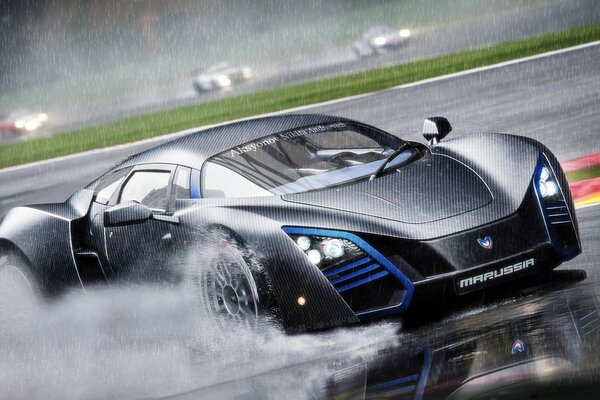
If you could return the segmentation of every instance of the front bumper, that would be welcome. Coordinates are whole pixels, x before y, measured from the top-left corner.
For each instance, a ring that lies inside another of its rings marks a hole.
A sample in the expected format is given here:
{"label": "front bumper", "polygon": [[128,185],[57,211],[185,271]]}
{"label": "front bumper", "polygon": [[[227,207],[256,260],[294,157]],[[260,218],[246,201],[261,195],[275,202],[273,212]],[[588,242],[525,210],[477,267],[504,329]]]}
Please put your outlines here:
{"label": "front bumper", "polygon": [[533,249],[508,257],[464,270],[431,277],[414,284],[415,289],[415,303],[424,304],[438,301],[442,298],[459,296],[493,287],[505,286],[508,293],[514,289],[512,283],[516,283],[519,287],[534,283],[535,279],[557,267],[563,260],[555,254],[551,244],[541,244]]}
{"label": "front bumper", "polygon": [[[466,231],[436,239],[423,241],[406,240],[370,235],[361,235],[362,239],[378,251],[409,279],[413,287],[413,302],[420,303],[422,299],[434,300],[444,297],[461,295],[490,287],[517,281],[525,285],[532,276],[549,271],[564,261],[570,259],[581,252],[575,222],[553,225],[547,211],[547,206],[539,200],[533,183],[516,213],[504,219]],[[372,309],[365,313],[363,308],[358,315],[361,320],[381,315],[381,310]],[[489,238],[490,242],[488,246],[481,238]],[[349,304],[353,310],[357,311],[357,304]],[[387,312],[394,310],[388,306]],[[403,308],[409,307],[405,302]]]}
{"label": "front bumper", "polygon": [[[567,208],[570,220],[566,222],[548,207],[558,207],[540,200],[533,180],[517,211],[509,216],[468,230],[430,240],[413,240],[355,232],[322,230],[313,228],[283,227],[287,235],[302,234],[344,238],[351,241],[363,250],[367,257],[354,265],[336,265],[335,272],[320,268],[309,262],[305,254],[298,249],[306,270],[312,270],[318,275],[325,286],[320,288],[336,296],[340,307],[353,314],[354,318],[364,320],[395,315],[414,309],[422,309],[422,304],[439,304],[440,299],[459,296],[503,284],[509,292],[532,283],[531,276],[545,273],[581,252],[572,201],[567,187],[562,195],[560,214]],[[439,224],[452,224],[451,219],[441,220]],[[296,287],[300,282],[291,285],[295,292],[302,293]],[[563,174],[557,170],[558,177],[563,179]],[[475,212],[486,213],[485,208]],[[353,290],[347,290],[349,284]]]}

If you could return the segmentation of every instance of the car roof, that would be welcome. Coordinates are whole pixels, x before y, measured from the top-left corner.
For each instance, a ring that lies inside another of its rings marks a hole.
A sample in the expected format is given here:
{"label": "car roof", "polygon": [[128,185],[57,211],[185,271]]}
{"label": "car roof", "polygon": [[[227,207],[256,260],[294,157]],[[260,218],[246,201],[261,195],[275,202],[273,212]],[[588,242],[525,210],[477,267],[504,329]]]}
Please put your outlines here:
{"label": "car roof", "polygon": [[240,121],[198,131],[176,139],[130,157],[113,169],[126,167],[141,164],[175,164],[197,169],[200,169],[206,160],[231,148],[280,132],[313,125],[337,122],[355,122],[351,120],[336,116],[316,114],[286,114],[288,115],[272,116]]}
{"label": "car roof", "polygon": [[205,72],[210,73],[221,71],[232,68],[232,65],[228,62],[223,62],[210,66],[206,68]]}
{"label": "car roof", "polygon": [[370,27],[367,31],[364,32],[363,36],[365,37],[380,36],[378,35],[388,34],[394,32],[395,30],[391,27],[387,25],[378,25]]}

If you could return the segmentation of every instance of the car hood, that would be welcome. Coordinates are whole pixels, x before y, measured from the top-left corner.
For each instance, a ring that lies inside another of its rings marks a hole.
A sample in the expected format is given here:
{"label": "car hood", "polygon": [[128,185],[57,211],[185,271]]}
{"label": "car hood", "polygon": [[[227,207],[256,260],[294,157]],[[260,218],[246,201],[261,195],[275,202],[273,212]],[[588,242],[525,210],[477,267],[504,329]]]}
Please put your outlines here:
{"label": "car hood", "polygon": [[328,208],[413,224],[427,223],[451,217],[483,207],[492,202],[493,197],[486,183],[470,168],[449,156],[432,154],[393,173],[389,173],[372,181],[362,181],[355,184],[332,189],[282,196],[286,201],[319,207]]}

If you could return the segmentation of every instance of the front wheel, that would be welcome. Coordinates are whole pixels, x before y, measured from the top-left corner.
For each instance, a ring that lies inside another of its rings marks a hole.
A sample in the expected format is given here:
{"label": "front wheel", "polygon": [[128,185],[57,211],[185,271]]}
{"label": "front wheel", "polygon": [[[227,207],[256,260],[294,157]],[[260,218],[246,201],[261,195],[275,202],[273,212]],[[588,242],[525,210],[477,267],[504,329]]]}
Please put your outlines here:
{"label": "front wheel", "polygon": [[201,278],[202,289],[208,310],[220,329],[225,330],[239,328],[247,328],[254,329],[258,323],[259,315],[259,299],[256,283],[245,260],[233,250],[221,251],[219,255],[210,261],[208,265],[202,268]]}
{"label": "front wheel", "polygon": [[196,258],[194,269],[195,296],[222,336],[237,335],[244,331],[252,331],[272,321],[273,310],[270,292],[267,287],[264,274],[260,265],[249,255],[236,245],[228,241],[223,240],[211,254]]}

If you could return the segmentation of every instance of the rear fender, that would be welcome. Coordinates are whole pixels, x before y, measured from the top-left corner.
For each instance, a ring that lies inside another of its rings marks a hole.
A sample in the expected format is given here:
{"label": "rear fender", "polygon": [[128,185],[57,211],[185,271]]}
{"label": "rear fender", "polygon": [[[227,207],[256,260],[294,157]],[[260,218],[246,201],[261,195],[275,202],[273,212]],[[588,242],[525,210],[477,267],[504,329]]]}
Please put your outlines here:
{"label": "rear fender", "polygon": [[17,251],[28,262],[34,275],[43,293],[50,296],[55,295],[64,289],[76,287],[83,288],[74,259],[74,250],[72,244],[72,224],[86,215],[93,197],[93,192],[85,189],[77,192],[64,203],[40,205],[24,207],[18,207],[9,211],[0,226],[0,244],[3,251]]}

